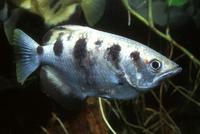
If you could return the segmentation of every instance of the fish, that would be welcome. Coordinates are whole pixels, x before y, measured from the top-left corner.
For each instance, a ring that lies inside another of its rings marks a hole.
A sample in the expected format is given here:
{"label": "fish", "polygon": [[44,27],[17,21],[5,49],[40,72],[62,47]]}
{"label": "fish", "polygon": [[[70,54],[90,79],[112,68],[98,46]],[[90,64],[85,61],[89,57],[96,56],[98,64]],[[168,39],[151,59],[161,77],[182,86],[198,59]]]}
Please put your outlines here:
{"label": "fish", "polygon": [[40,45],[24,32],[19,29],[14,29],[13,41],[17,58],[16,59],[16,71],[17,81],[22,84],[23,84],[28,77],[38,68],[40,68],[40,81],[44,92],[58,102],[62,104],[73,99],[78,99],[83,100],[89,97],[100,97],[108,99],[115,99],[124,100],[133,99],[141,93],[146,92],[160,84],[160,82],[181,72],[182,68],[177,64],[171,60],[147,46],[143,44],[125,37],[93,29],[89,27],[76,25],[64,25],[55,27],[49,31],[44,35],[42,43]]}

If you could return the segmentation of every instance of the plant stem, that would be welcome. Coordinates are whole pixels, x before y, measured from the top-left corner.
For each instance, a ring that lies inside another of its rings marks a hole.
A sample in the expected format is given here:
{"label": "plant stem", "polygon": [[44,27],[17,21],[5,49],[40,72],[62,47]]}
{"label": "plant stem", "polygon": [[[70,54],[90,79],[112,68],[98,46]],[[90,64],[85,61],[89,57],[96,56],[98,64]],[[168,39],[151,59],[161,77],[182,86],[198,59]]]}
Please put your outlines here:
{"label": "plant stem", "polygon": [[152,11],[153,13],[152,8],[152,0],[148,0],[148,18],[149,22],[148,20],[150,26],[153,27],[154,27],[153,18]]}

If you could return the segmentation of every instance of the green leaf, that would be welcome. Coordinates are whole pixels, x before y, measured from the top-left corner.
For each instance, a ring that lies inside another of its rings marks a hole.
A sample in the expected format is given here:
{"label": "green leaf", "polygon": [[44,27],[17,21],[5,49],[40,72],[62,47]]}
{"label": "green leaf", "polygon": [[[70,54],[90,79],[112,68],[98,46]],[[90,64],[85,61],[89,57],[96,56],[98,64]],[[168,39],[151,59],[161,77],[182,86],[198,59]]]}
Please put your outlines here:
{"label": "green leaf", "polygon": [[65,21],[69,20],[72,15],[74,14],[79,3],[78,2],[80,1],[70,0],[16,0],[18,1],[14,1],[14,5],[15,4],[20,7],[25,9],[42,17],[47,25],[56,25],[64,21]]}
{"label": "green leaf", "polygon": [[71,15],[75,14],[76,8],[78,4],[77,2],[73,2],[72,0],[60,0],[56,1],[56,3],[51,6],[51,1],[47,0],[32,0],[32,5],[31,10],[42,17],[47,25],[56,25],[64,21],[66,21],[70,19]]}
{"label": "green leaf", "polygon": [[105,8],[105,2],[107,1],[103,0],[82,0],[81,5],[81,7],[85,16],[86,20],[90,26],[92,26],[96,24],[100,19],[103,15]]}
{"label": "green leaf", "polygon": [[171,6],[182,6],[188,2],[188,0],[167,0],[168,5]]}

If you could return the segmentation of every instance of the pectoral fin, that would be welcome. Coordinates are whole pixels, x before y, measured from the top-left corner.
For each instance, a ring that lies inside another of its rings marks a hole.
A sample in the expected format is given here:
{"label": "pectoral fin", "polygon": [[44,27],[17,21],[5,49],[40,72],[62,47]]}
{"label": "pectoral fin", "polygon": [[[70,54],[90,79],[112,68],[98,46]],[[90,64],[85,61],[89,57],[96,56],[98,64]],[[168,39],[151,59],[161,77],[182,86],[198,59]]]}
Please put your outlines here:
{"label": "pectoral fin", "polygon": [[42,91],[52,98],[64,108],[68,110],[73,109],[80,106],[83,102],[84,97],[80,95],[82,94],[81,93],[76,91],[77,90],[73,89],[67,84],[66,79],[67,78],[64,78],[63,74],[55,69],[49,66],[43,66],[40,71],[40,79],[42,87]]}

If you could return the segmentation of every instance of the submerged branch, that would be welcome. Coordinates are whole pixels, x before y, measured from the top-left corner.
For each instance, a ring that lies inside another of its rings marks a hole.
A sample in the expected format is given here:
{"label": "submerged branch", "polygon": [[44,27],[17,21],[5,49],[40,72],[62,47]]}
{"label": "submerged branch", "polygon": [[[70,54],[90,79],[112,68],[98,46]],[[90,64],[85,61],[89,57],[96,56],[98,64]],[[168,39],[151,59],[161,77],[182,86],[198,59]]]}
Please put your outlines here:
{"label": "submerged branch", "polygon": [[[172,125],[168,126],[173,128],[173,130],[175,130],[177,134],[182,134],[182,133],[180,129],[176,124],[174,120],[172,118],[167,111],[163,106],[164,105],[160,105],[161,110],[165,113],[165,115],[169,121],[170,121],[173,126],[174,127],[170,126]],[[157,102],[160,103],[160,99],[159,98],[155,93],[156,92],[152,91],[151,92]]]}
{"label": "submerged branch", "polygon": [[144,133],[149,134],[153,134],[153,132],[152,132],[146,128],[142,126],[133,124],[128,121],[124,115],[122,110],[120,108],[117,102],[115,100],[114,103],[120,115],[120,116],[124,123],[130,127],[132,127],[143,131]]}
{"label": "submerged branch", "polygon": [[58,122],[63,130],[65,134],[69,134],[69,133],[65,127],[65,126],[62,122],[56,115],[55,113],[52,113],[53,118],[55,118]]}
{"label": "submerged branch", "polygon": [[42,131],[46,134],[50,134],[46,128],[42,126],[41,127]]}
{"label": "submerged branch", "polygon": [[168,81],[170,85],[174,88],[174,90],[179,92],[179,93],[190,101],[195,104],[199,107],[200,107],[200,102],[192,98],[193,97],[184,92],[184,91],[188,91],[187,90],[180,86],[178,86],[174,84],[170,81]]}
{"label": "submerged branch", "polygon": [[[166,34],[162,32],[155,27],[153,27],[155,26],[151,24],[152,22],[151,20],[150,22],[134,10],[131,8],[128,2],[128,0],[122,0],[123,3],[127,10],[133,15],[137,18],[144,24],[149,27],[152,31],[158,35],[172,44],[179,49],[189,57],[191,61],[192,60],[195,63],[200,66],[200,60],[196,58],[193,54],[181,45],[174,40],[169,34]],[[152,15],[151,13],[150,15]]]}

